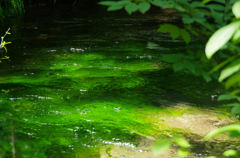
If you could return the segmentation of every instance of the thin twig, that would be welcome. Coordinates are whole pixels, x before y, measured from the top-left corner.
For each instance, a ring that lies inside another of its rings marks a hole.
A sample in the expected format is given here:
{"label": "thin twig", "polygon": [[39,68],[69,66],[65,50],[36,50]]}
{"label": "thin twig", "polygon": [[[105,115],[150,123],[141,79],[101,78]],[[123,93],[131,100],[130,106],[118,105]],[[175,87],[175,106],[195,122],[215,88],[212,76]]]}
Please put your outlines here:
{"label": "thin twig", "polygon": [[4,39],[7,35],[10,30],[10,28],[7,28],[9,29],[5,32],[4,36],[1,37],[0,50],[2,48],[2,44],[4,41]]}

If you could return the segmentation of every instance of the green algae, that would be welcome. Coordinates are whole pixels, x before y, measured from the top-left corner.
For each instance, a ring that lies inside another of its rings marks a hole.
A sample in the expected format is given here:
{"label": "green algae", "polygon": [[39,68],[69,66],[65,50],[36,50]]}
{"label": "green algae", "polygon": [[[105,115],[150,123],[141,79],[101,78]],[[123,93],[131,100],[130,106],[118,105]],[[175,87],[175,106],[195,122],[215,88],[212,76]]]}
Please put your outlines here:
{"label": "green algae", "polygon": [[[165,136],[169,136],[177,133],[193,135],[190,130],[169,126],[167,119],[181,117],[187,114],[197,114],[206,113],[201,106],[215,104],[211,99],[211,94],[217,93],[220,89],[213,84],[202,84],[202,80],[188,75],[173,72],[163,63],[159,62],[161,52],[150,51],[146,47],[149,40],[144,34],[140,41],[141,30],[127,27],[123,34],[115,31],[103,30],[101,36],[95,37],[80,30],[89,28],[85,25],[79,28],[73,19],[71,25],[76,24],[71,34],[54,31],[50,28],[46,30],[39,30],[39,34],[46,31],[50,34],[56,34],[56,38],[45,40],[30,32],[31,36],[23,37],[26,49],[16,50],[20,59],[14,59],[4,66],[1,72],[0,81],[1,90],[0,95],[0,118],[1,140],[0,144],[4,146],[0,156],[8,158],[11,154],[11,143],[9,138],[15,136],[18,157],[34,157],[38,158],[51,157],[101,157],[100,151],[102,146],[111,145],[128,146],[132,148],[136,147],[142,137],[155,139]],[[69,27],[68,22],[62,23],[60,31]],[[152,29],[147,25],[139,24],[147,30],[151,33]],[[218,114],[219,118],[224,118],[222,114]],[[184,106],[179,108],[179,102]],[[55,22],[51,27],[59,24]],[[179,43],[175,43],[176,50]]]}

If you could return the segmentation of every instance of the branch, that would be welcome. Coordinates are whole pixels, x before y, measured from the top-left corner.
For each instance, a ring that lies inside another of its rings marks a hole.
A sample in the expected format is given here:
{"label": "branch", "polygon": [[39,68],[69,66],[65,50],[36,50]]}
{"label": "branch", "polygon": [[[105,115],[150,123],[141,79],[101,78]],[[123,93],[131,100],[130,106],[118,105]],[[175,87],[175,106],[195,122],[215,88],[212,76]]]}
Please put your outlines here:
{"label": "branch", "polygon": [[4,36],[1,37],[0,49],[4,47],[3,42],[4,44],[4,38],[9,34],[11,33],[9,33],[10,29],[9,27],[8,29],[5,33]]}

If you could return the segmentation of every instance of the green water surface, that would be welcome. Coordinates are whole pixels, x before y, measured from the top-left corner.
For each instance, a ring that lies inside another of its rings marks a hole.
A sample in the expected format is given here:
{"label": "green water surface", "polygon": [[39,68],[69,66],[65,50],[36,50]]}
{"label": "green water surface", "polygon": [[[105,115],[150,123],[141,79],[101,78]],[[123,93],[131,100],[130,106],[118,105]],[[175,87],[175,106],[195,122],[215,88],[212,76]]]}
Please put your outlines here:
{"label": "green water surface", "polygon": [[[8,50],[12,60],[2,63],[0,73],[0,138],[0,157],[5,158],[12,157],[12,142],[14,142],[16,156],[20,158],[68,158],[72,157],[101,158],[100,147],[111,144],[133,148],[137,146],[140,137],[156,137],[163,132],[147,119],[150,113],[154,114],[160,111],[171,113],[166,107],[182,102],[189,102],[196,106],[204,106],[213,104],[210,96],[218,92],[215,85],[204,83],[201,79],[179,73],[173,73],[166,63],[161,62],[160,55],[164,53],[174,53],[188,49],[195,49],[199,47],[196,41],[190,47],[178,40],[173,41],[167,36],[156,33],[157,23],[147,18],[123,16],[109,14],[99,15],[85,15],[44,16],[34,15],[26,17],[18,32],[20,36]],[[149,42],[159,43],[158,49],[149,49],[147,46]]]}

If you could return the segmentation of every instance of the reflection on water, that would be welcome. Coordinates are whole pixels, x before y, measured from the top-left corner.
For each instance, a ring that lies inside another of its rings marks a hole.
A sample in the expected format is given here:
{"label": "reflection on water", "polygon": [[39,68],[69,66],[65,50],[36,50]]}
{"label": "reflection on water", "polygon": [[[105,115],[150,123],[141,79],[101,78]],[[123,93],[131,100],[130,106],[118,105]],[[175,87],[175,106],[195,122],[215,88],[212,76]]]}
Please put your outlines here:
{"label": "reflection on water", "polygon": [[[169,100],[172,104],[182,101],[186,101],[198,104],[211,102],[211,87],[200,85],[201,81],[194,78],[180,74],[175,74],[168,70],[166,64],[159,62],[160,53],[168,53],[172,50],[183,50],[187,47],[180,41],[170,41],[167,37],[161,36],[155,32],[156,25],[147,19],[125,17],[121,18],[106,17],[101,19],[94,17],[59,19],[55,17],[48,18],[44,17],[29,26],[32,21],[27,19],[21,30],[22,38],[10,51],[12,60],[2,65],[0,77],[1,96],[0,103],[0,118],[1,140],[0,157],[11,157],[14,147],[17,156],[26,158],[63,157],[97,157],[111,156],[109,146],[129,147],[140,153],[145,150],[138,148],[140,139],[157,137],[157,133],[165,133],[155,127],[154,123],[146,120],[149,116],[149,112],[155,112],[159,110],[161,105],[167,105]],[[156,51],[147,48],[148,42],[159,42],[161,47]],[[102,147],[106,147],[106,151],[102,154]],[[199,99],[199,90],[202,94]],[[137,113],[141,113],[140,118]],[[193,78],[195,83],[191,82]]]}

